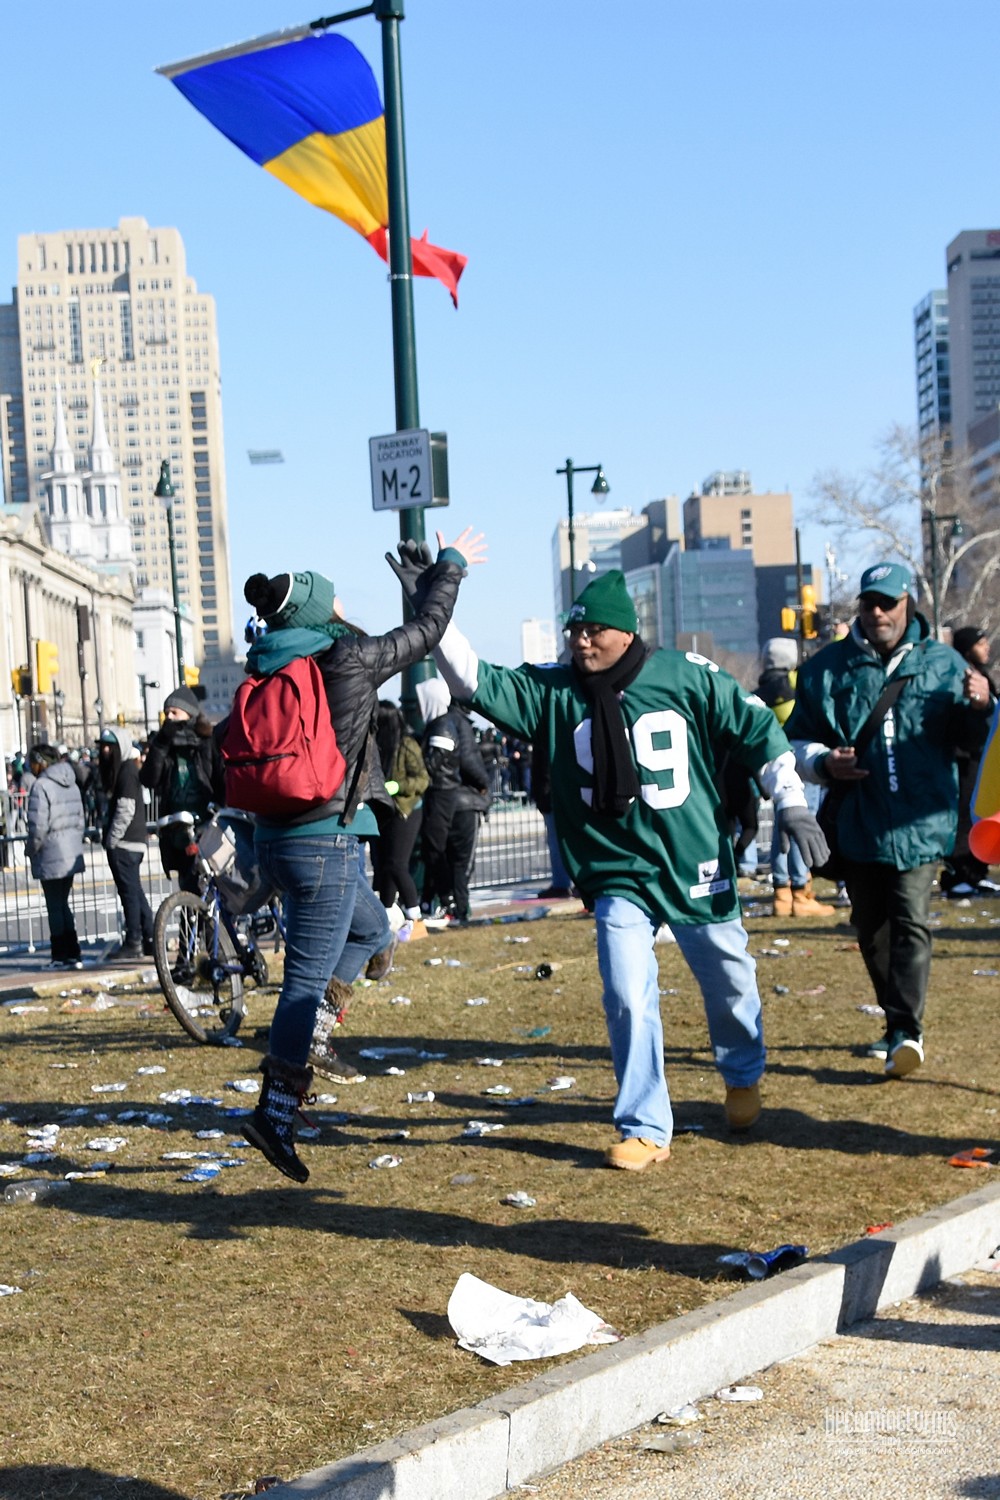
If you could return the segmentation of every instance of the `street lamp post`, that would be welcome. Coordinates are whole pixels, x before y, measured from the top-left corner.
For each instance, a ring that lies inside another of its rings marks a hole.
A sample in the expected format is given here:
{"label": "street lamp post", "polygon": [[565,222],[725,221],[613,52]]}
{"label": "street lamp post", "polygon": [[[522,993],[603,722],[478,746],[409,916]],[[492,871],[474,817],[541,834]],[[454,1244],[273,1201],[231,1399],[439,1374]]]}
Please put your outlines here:
{"label": "street lamp post", "polygon": [[146,737],[148,740],[150,731],[147,694],[149,689],[158,689],[160,685],[158,681],[148,680],[144,674],[140,674],[139,677],[143,706],[144,728]]}
{"label": "street lamp post", "polygon": [[929,540],[933,638],[940,639],[940,582],[938,564],[938,528],[941,523],[951,523],[951,528],[948,536],[949,544],[953,544],[961,540],[964,534],[963,526],[960,517],[956,514],[940,515],[930,508],[923,511],[923,520],[928,524]]}
{"label": "street lamp post", "polygon": [[163,459],[160,466],[160,475],[153,494],[166,506],[174,620],[178,686],[185,685],[180,603],[178,579],[174,519],[174,490],[171,479],[169,460]]}
{"label": "street lamp post", "polygon": [[580,473],[595,473],[596,477],[590,491],[595,496],[602,497],[608,494],[610,490],[602,465],[581,466],[575,465],[568,457],[564,467],[556,470],[557,474],[565,474],[567,483],[569,563],[570,583],[570,606],[575,601],[576,583],[575,558],[575,541],[573,499],[573,475]]}

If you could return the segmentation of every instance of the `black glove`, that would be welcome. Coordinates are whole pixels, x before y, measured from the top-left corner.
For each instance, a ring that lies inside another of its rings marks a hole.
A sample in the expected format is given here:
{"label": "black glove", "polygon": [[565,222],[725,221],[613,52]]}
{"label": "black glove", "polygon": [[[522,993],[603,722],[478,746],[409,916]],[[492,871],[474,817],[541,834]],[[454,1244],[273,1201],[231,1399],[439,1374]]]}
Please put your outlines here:
{"label": "black glove", "polygon": [[387,552],[385,558],[401,584],[404,594],[414,608],[418,607],[423,597],[426,572],[433,566],[434,560],[428,543],[409,539],[400,541],[397,545],[399,561]]}
{"label": "black glove", "polygon": [[784,807],[776,813],[782,852],[787,852],[790,841],[794,841],[798,847],[805,864],[811,869],[824,865],[830,856],[830,850],[825,837],[815,817],[805,806]]}

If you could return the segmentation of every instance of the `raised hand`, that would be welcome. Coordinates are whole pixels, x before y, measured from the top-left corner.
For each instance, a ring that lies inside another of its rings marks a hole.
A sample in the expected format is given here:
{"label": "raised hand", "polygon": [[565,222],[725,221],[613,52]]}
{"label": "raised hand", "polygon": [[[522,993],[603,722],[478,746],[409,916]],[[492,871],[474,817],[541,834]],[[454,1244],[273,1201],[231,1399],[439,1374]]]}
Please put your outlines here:
{"label": "raised hand", "polygon": [[429,544],[409,539],[400,541],[397,545],[398,559],[388,552],[385,555],[386,560],[398,579],[407,598],[412,602],[418,594],[420,582],[424,573],[434,564]]}
{"label": "raised hand", "polygon": [[462,554],[469,566],[486,563],[488,546],[483,532],[475,533],[471,526],[466,528],[454,542],[446,543],[442,532],[437,531],[436,535],[439,549],[450,546]]}

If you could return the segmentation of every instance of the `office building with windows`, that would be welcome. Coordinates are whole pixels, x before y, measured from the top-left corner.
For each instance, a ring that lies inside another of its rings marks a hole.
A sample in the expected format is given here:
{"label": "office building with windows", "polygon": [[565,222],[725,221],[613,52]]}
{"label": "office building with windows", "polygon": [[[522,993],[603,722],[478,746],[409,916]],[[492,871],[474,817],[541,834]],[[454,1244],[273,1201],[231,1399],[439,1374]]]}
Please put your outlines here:
{"label": "office building with windows", "polygon": [[219,355],[214,299],[201,291],[187,272],[184,244],[176,228],[151,228],[143,218],[121,218],[116,228],[29,234],[19,236],[17,279],[11,303],[0,305],[0,467],[5,505],[16,509],[48,505],[53,445],[62,407],[63,432],[72,470],[89,471],[95,422],[100,419],[110,454],[107,465],[121,476],[121,506],[131,534],[137,592],[170,593],[172,585],[166,509],[154,495],[162,459],[169,459],[175,496],[173,501],[178,593],[193,622],[195,661],[207,664],[232,658],[233,644]]}
{"label": "office building with windows", "polygon": [[968,446],[970,429],[1000,405],[1000,229],[962,231],[947,247],[947,302],[950,384],[950,415],[953,444],[960,453]]}
{"label": "office building with windows", "polygon": [[917,386],[918,434],[922,443],[942,438],[951,428],[951,404],[948,294],[942,290],[929,292],[914,310],[914,340]]}

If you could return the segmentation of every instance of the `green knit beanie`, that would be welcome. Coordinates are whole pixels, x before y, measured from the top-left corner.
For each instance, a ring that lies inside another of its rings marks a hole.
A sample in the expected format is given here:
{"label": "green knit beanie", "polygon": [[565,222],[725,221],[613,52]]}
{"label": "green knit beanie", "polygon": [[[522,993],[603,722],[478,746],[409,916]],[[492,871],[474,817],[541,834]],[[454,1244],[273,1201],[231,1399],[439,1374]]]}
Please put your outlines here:
{"label": "green knit beanie", "polygon": [[296,628],[320,628],[330,621],[334,609],[335,591],[334,583],[318,572],[307,571],[277,575],[269,579],[264,574],[256,574],[247,580],[243,595],[271,629]]}
{"label": "green knit beanie", "polygon": [[637,629],[637,617],[634,604],[628,592],[623,573],[618,570],[613,570],[589,583],[568,612],[567,624],[580,623],[606,626],[626,632],[635,633]]}

